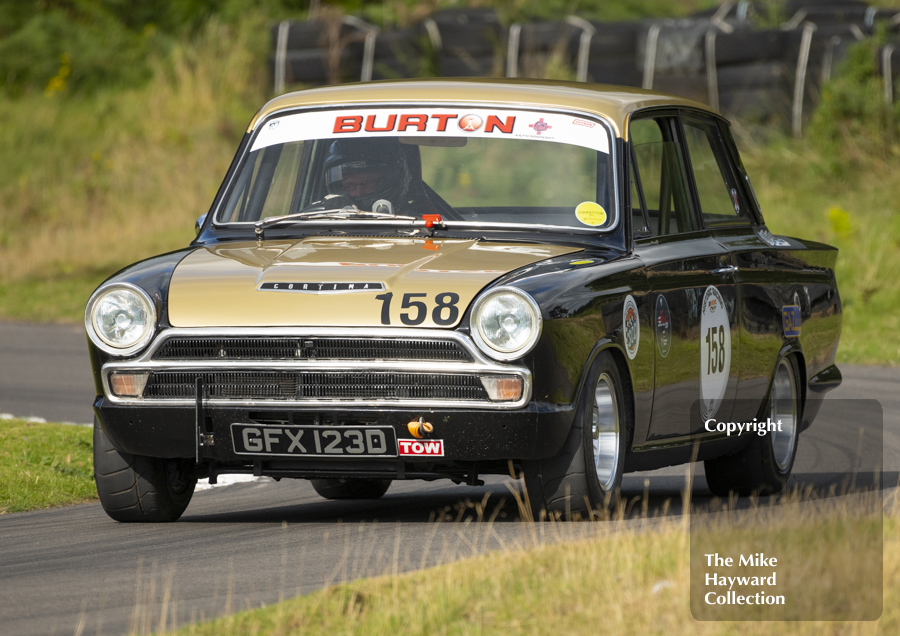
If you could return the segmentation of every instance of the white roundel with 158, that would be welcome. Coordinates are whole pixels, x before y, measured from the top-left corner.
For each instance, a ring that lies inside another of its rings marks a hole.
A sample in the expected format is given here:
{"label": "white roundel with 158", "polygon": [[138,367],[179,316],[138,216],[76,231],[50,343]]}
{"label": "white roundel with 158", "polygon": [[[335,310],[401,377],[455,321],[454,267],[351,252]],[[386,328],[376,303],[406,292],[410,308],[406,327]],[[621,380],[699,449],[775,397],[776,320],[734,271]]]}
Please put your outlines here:
{"label": "white roundel with 158", "polygon": [[636,357],[640,341],[640,323],[639,312],[634,298],[628,294],[623,305],[623,320],[624,338],[628,357],[633,360]]}
{"label": "white roundel with 158", "polygon": [[710,285],[705,292],[701,308],[700,359],[700,383],[701,413],[704,420],[715,416],[724,397],[730,372],[731,358],[731,337],[728,313],[723,297],[716,287]]}

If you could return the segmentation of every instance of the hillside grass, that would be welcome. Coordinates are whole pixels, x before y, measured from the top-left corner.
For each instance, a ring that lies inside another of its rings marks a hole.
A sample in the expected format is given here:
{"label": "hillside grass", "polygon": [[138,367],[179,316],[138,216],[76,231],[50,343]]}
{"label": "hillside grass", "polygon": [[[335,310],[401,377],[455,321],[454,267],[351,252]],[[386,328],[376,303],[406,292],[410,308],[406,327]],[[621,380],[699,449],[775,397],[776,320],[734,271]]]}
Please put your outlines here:
{"label": "hillside grass", "polygon": [[[691,612],[692,582],[695,596],[702,593],[703,567],[691,572],[691,541],[702,542],[707,535],[691,535],[686,518],[626,528],[611,520],[597,530],[596,538],[503,551],[422,571],[377,577],[330,586],[309,595],[182,628],[174,632],[181,636],[287,634],[574,634],[715,634],[770,635],[893,634],[900,628],[900,608],[893,602],[900,590],[900,535],[896,518],[888,518],[883,525],[866,514],[858,517],[853,505],[838,503],[811,514],[777,506],[734,520],[713,521],[709,531],[728,544],[733,555],[740,545],[782,556],[779,581],[794,578],[793,586],[781,587],[803,616],[876,617],[880,599],[884,609],[877,621],[696,621]],[[883,581],[872,581],[867,559],[882,556],[876,533],[883,533]],[[868,546],[872,552],[852,558],[844,543],[850,538]],[[744,608],[737,615],[756,617],[754,608]]]}
{"label": "hillside grass", "polygon": [[251,32],[258,24],[236,29],[212,22],[194,42],[176,47],[169,61],[156,63],[154,81],[143,87],[89,97],[33,94],[14,101],[0,100],[0,147],[7,158],[0,179],[0,318],[41,322],[79,322],[88,295],[103,279],[131,262],[186,245],[192,239],[195,218],[207,211],[253,111],[262,103],[264,77],[258,71]]}
{"label": "hillside grass", "polygon": [[745,163],[753,181],[768,227],[775,233],[818,241],[835,246],[840,250],[837,262],[836,276],[843,305],[843,327],[838,356],[838,363],[900,365],[900,341],[894,336],[900,329],[900,285],[895,284],[900,272],[900,182],[897,178],[897,162],[900,156],[891,160],[862,156],[859,164],[843,166],[835,175],[825,165],[832,160],[805,142],[781,140],[764,147],[742,147]]}
{"label": "hillside grass", "polygon": [[98,499],[93,476],[92,443],[92,427],[38,422],[16,419],[0,420],[0,515],[4,514],[79,503]]}
{"label": "hillside grass", "polygon": [[[6,160],[0,175],[0,319],[41,322],[79,323],[83,318],[83,307],[92,290],[110,274],[139,259],[183,247],[193,238],[194,220],[207,211],[252,113],[267,99],[270,88],[264,61],[269,43],[265,20],[249,16],[239,27],[212,20],[192,38],[172,47],[169,57],[152,60],[152,79],[142,87],[106,91],[91,95],[33,92],[14,100],[0,100],[0,147]],[[738,136],[769,227],[775,232],[827,242],[840,248],[837,274],[846,313],[838,362],[900,365],[900,343],[895,336],[900,326],[900,287],[892,283],[900,272],[900,180],[895,178],[899,150],[868,154],[865,147],[838,151],[815,146],[811,141],[779,138],[761,144],[753,141],[760,136],[746,131]],[[681,3],[681,11],[700,9],[702,2]],[[400,13],[403,1],[385,4]]]}

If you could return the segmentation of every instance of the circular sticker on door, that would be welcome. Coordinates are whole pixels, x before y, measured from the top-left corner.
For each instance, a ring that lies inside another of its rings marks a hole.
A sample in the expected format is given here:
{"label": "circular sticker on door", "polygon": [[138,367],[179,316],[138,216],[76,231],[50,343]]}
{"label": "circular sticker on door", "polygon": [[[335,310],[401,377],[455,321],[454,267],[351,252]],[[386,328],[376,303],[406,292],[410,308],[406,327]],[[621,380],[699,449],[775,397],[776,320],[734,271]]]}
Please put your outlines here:
{"label": "circular sticker on door", "polygon": [[655,328],[657,345],[661,357],[666,358],[670,350],[672,329],[669,310],[666,298],[661,294],[657,297],[656,308],[656,324]]}
{"label": "circular sticker on door", "polygon": [[634,359],[638,351],[640,339],[640,322],[638,309],[633,297],[630,295],[626,297],[623,308],[623,327],[626,350],[629,359]]}
{"label": "circular sticker on door", "polygon": [[717,287],[709,286],[705,292],[701,308],[700,361],[700,391],[702,416],[704,420],[715,416],[724,397],[730,372],[731,356],[731,338],[728,312],[723,298]]}

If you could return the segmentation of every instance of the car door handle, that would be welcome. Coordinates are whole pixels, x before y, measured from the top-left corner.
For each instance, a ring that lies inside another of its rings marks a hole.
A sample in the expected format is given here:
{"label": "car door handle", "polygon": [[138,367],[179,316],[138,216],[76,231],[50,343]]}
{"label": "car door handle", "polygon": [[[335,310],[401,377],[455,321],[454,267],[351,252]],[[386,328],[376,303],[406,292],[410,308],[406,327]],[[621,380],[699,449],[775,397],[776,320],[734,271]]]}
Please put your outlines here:
{"label": "car door handle", "polygon": [[712,273],[717,275],[724,276],[738,272],[738,267],[731,265],[717,269],[712,271]]}

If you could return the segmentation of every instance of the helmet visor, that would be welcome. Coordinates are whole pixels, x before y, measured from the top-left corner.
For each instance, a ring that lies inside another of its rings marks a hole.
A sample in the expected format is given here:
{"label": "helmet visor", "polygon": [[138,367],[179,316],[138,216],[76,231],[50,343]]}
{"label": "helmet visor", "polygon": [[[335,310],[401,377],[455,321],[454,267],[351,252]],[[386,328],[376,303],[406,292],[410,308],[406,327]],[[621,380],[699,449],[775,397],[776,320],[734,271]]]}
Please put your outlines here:
{"label": "helmet visor", "polygon": [[388,175],[387,165],[364,161],[351,161],[326,169],[326,184],[329,192],[335,194],[343,194],[353,198],[371,196],[384,190]]}

